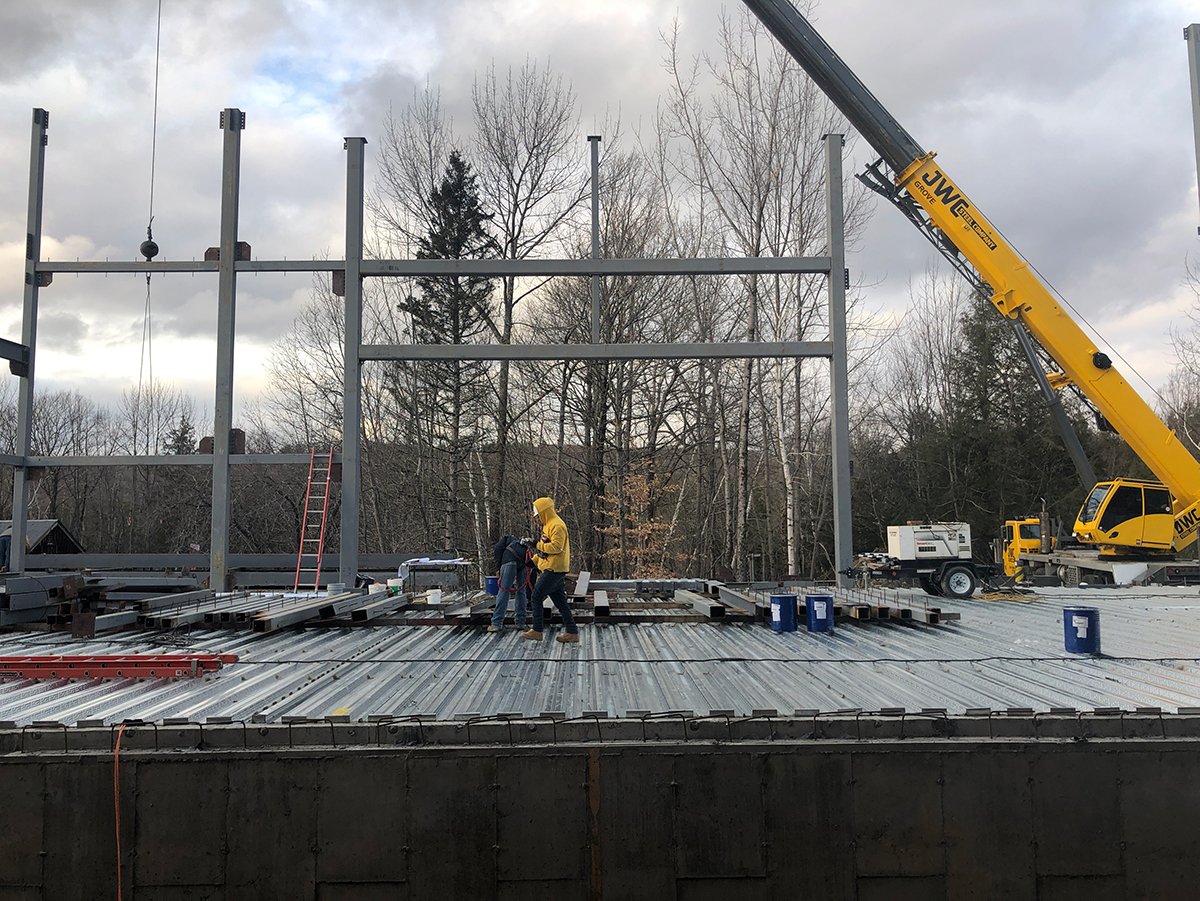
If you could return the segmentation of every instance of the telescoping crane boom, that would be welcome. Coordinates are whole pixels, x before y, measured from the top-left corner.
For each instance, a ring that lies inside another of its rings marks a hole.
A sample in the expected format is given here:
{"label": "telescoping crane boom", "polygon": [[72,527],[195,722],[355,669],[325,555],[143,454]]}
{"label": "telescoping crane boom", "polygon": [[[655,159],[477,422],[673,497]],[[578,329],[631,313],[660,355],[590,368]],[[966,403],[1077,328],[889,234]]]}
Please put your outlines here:
{"label": "telescoping crane boom", "polygon": [[1196,541],[1200,515],[1200,464],[1053,296],[1028,263],[1015,251],[936,160],[900,125],[788,0],[744,0],[746,5],[802,67],[878,154],[890,172],[885,176],[877,163],[863,180],[875,179],[877,189],[889,180],[894,202],[927,234],[943,244],[949,243],[989,288],[991,302],[1002,315],[1023,325],[1048,355],[1057,369],[1046,374],[1055,389],[1074,385],[1121,436],[1162,483],[1118,478],[1097,484],[1086,499],[1075,524],[1075,535],[1109,555],[1174,553]]}

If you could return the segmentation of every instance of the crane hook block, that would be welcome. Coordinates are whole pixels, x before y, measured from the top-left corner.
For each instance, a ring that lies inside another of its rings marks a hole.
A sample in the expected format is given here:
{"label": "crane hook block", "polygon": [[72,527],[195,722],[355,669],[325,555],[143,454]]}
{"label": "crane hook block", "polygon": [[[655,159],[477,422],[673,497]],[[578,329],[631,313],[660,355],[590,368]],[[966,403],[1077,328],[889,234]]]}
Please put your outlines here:
{"label": "crane hook block", "polygon": [[156,242],[151,239],[147,239],[141,243],[139,250],[147,261],[151,261],[159,252],[159,248]]}

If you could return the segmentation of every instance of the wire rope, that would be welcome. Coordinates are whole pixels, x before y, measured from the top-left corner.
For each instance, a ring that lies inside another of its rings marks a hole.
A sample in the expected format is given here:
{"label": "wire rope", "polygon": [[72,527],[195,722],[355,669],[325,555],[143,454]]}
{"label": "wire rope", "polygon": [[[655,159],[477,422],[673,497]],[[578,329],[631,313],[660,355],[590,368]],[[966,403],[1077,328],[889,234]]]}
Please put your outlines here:
{"label": "wire rope", "polygon": [[1095,324],[1090,321],[1027,257],[1023,255],[1014,243],[997,226],[996,230],[1004,239],[1025,261],[1031,270],[1057,299],[1064,306],[1097,338],[1105,345],[1122,364],[1129,373],[1136,377],[1165,408],[1184,419],[1177,408],[1126,358]]}
{"label": "wire rope", "polygon": [[[152,228],[154,216],[154,204],[159,86],[161,51],[162,0],[158,0],[156,31],[155,59],[151,133],[151,159],[150,164],[148,222],[146,231],[147,237],[140,250],[149,262],[157,253],[159,249],[153,240]],[[135,404],[140,408],[143,389],[148,377],[148,385],[152,392],[154,383],[153,362],[153,342],[151,273],[146,273],[146,287],[137,390]],[[134,413],[136,418],[140,413],[140,409]]]}

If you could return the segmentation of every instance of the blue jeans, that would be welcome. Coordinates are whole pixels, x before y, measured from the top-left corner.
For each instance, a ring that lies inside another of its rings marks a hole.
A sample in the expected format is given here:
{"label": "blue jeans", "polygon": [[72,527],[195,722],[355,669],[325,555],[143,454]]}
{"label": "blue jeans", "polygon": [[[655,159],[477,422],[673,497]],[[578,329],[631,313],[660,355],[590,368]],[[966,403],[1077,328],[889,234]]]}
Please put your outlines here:
{"label": "blue jeans", "polygon": [[499,579],[499,589],[491,624],[499,628],[503,625],[509,603],[510,596],[515,590],[516,596],[515,613],[515,622],[518,627],[523,629],[526,621],[527,591],[523,583],[519,588],[515,585],[518,575],[518,564],[514,562],[506,562],[501,567]]}
{"label": "blue jeans", "polygon": [[564,623],[564,630],[569,633],[578,633],[578,628],[573,619],[564,588],[565,572],[542,571],[534,585],[532,597],[533,630],[541,632],[544,624],[543,601],[547,596],[551,599],[562,616]]}

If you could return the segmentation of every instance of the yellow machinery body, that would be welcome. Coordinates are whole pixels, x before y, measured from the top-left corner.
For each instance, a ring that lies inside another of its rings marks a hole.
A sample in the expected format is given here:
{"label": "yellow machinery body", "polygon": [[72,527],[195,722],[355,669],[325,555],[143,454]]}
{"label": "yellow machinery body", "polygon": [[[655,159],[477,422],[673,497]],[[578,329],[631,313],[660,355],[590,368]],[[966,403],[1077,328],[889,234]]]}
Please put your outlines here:
{"label": "yellow machinery body", "polygon": [[1054,548],[1054,539],[1045,532],[1042,519],[1035,517],[1029,517],[1022,519],[1005,521],[1002,539],[1002,563],[1005,576],[1020,580],[1023,574],[1022,559],[1026,554],[1046,552]]}
{"label": "yellow machinery body", "polygon": [[1029,266],[936,163],[933,154],[926,154],[902,171],[896,181],[924,210],[934,225],[947,236],[993,290],[992,303],[1006,317],[1019,319],[1062,369],[1048,376],[1057,387],[1075,384],[1161,482],[1119,479],[1097,484],[1080,511],[1074,530],[1080,540],[1098,546],[1103,554],[1120,555],[1179,551],[1195,542],[1200,521],[1200,464],[1062,307]]}
{"label": "yellow machinery body", "polygon": [[[880,182],[863,179],[890,199],[943,250],[952,244],[954,264],[967,262],[992,291],[991,302],[1007,318],[1018,321],[1052,358],[1059,370],[1045,374],[1050,387],[1074,386],[1084,395],[1145,464],[1159,482],[1143,482],[1120,479],[1096,484],[1074,525],[1078,537],[1099,547],[1103,555],[1141,555],[1179,551],[1195,542],[1200,521],[1200,464],[1064,309],[1034,271],[923,147],[894,119],[789,0],[743,0],[747,7],[761,20],[880,155],[895,176],[895,185],[919,206],[922,216],[886,185],[886,177],[872,167]],[[1036,201],[1037,184],[1023,190]]]}

